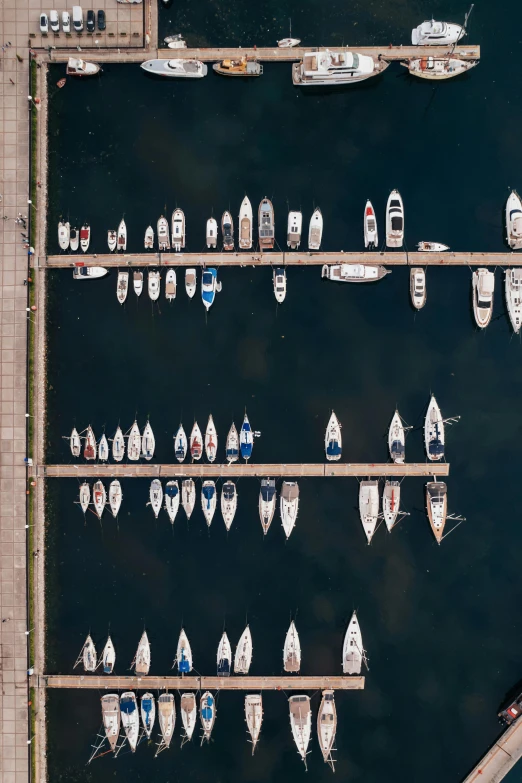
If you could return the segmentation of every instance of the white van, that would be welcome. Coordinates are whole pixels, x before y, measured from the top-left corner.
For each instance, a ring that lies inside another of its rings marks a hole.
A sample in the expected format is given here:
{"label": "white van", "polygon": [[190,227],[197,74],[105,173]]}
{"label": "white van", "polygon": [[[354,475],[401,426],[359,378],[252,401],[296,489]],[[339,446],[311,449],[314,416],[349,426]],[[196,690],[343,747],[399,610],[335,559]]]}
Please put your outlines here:
{"label": "white van", "polygon": [[83,29],[83,14],[81,6],[73,6],[72,11],[73,24],[75,32],[81,32]]}

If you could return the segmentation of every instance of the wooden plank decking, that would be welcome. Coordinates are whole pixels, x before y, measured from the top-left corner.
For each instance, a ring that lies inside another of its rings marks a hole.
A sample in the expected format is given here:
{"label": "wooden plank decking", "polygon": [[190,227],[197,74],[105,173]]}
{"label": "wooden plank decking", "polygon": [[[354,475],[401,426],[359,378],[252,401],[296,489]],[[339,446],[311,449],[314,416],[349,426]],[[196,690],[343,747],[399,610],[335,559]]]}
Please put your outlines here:
{"label": "wooden plank decking", "polygon": [[522,720],[519,719],[505,730],[501,737],[497,740],[473,770],[462,783],[497,783],[504,778],[522,756]]}
{"label": "wooden plank decking", "polygon": [[273,690],[294,691],[298,690],[313,691],[328,688],[336,690],[362,690],[365,686],[365,676],[293,676],[276,677],[236,676],[224,677],[186,676],[182,677],[170,676],[163,677],[149,676],[138,677],[132,676],[117,676],[46,675],[32,678],[36,687],[111,690],[220,690]]}

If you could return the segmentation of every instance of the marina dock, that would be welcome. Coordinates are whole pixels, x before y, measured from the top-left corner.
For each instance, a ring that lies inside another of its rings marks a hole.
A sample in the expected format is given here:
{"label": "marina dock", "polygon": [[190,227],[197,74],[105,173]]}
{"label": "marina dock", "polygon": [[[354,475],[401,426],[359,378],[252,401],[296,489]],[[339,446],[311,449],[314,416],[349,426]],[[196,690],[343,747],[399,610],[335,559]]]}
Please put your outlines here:
{"label": "marina dock", "polygon": [[152,676],[118,676],[110,675],[102,677],[97,676],[59,675],[34,675],[31,683],[38,688],[86,689],[109,690],[211,690],[253,690],[312,691],[324,689],[343,690],[362,690],[365,686],[365,676],[275,676],[264,677],[248,676],[211,677],[201,676],[185,676],[181,677],[171,676],[162,677]]}
{"label": "marina dock", "polygon": [[504,778],[522,756],[522,720],[518,720],[506,729],[473,770],[462,783],[497,783]]}

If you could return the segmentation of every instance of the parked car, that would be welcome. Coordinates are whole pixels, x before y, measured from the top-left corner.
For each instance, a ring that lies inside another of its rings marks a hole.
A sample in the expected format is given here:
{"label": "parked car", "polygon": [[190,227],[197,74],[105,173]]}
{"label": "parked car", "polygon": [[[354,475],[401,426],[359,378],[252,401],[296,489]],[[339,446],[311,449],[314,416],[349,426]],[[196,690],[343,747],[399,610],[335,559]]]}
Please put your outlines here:
{"label": "parked car", "polygon": [[73,6],[72,13],[73,22],[74,30],[77,32],[81,32],[83,29],[83,14],[81,6]]}
{"label": "parked car", "polygon": [[62,16],[62,24],[63,32],[68,33],[72,32],[71,31],[70,20],[70,15],[67,11],[63,11]]}
{"label": "parked car", "polygon": [[54,9],[50,11],[49,17],[49,21],[50,25],[52,31],[56,33],[60,31],[59,19],[57,11]]}
{"label": "parked car", "polygon": [[43,12],[40,16],[40,29],[41,33],[48,33],[48,18],[46,14],[44,13]]}
{"label": "parked car", "polygon": [[97,22],[98,30],[103,32],[106,28],[106,22],[105,11],[103,10],[98,10],[97,15]]}
{"label": "parked car", "polygon": [[86,27],[88,32],[94,32],[95,28],[95,15],[93,10],[88,10],[87,12]]}

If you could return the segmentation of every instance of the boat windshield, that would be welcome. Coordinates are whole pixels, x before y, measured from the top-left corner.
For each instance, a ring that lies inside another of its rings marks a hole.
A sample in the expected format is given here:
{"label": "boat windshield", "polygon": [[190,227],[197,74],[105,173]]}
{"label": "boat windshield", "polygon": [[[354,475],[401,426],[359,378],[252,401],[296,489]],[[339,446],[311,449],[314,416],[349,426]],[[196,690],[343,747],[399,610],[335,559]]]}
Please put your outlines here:
{"label": "boat windshield", "polygon": [[202,276],[202,281],[203,285],[207,286],[211,286],[212,285],[212,281],[213,275],[209,272],[204,272]]}
{"label": "boat windshield", "polygon": [[401,216],[392,216],[391,219],[391,223],[392,231],[401,231],[403,227],[403,220]]}

